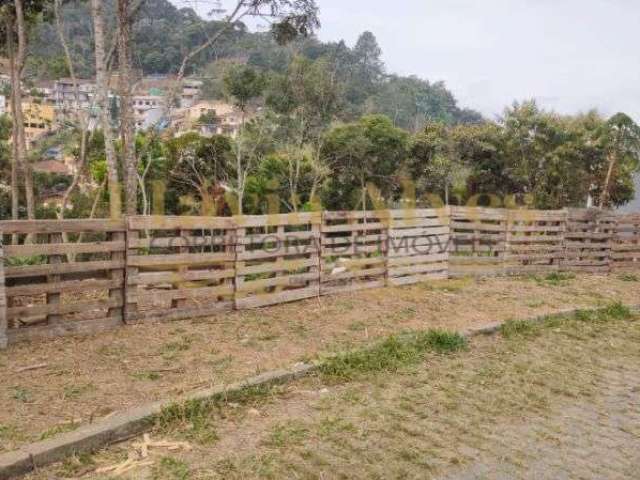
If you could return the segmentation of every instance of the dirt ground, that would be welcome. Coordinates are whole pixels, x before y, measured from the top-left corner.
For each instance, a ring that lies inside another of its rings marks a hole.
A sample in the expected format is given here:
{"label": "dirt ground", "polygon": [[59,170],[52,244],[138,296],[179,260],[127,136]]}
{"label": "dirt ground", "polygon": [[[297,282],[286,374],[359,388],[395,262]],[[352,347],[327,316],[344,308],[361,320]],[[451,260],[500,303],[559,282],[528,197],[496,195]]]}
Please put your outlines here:
{"label": "dirt ground", "polygon": [[[359,345],[402,330],[442,327],[453,330],[516,318],[524,318],[568,308],[601,306],[617,300],[634,305],[640,302],[640,283],[634,276],[579,276],[575,278],[469,279],[439,281],[406,287],[370,290],[250,311],[231,312],[198,320],[130,326],[89,337],[63,338],[47,342],[16,345],[0,353],[0,452],[11,450],[26,442],[46,438],[123,409],[154,400],[171,398],[198,388],[228,383],[257,373]],[[18,373],[21,368],[42,364],[47,366]]]}
{"label": "dirt ground", "polygon": [[47,480],[64,477],[105,479],[145,442],[149,454],[118,478],[161,480],[191,480],[281,478],[314,479],[432,479],[636,479],[640,455],[640,353],[640,319],[636,318],[601,317],[564,319],[513,330],[510,336],[476,337],[465,350],[447,354],[428,353],[424,360],[392,372],[367,373],[349,382],[333,381],[325,376],[311,377],[206,413],[206,422],[193,411],[190,421],[156,429],[146,441],[139,438],[91,456],[78,457],[29,475],[29,480]]}

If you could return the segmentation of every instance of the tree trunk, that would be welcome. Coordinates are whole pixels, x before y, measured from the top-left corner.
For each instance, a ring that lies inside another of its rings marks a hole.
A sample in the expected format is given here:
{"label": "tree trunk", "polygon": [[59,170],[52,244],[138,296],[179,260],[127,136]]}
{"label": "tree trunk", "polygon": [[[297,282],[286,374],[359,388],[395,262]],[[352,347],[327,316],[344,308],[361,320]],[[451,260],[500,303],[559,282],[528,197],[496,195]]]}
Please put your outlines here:
{"label": "tree trunk", "polygon": [[237,136],[236,153],[237,196],[238,198],[238,215],[243,215],[243,204],[246,173],[242,161],[243,157],[242,146],[243,137],[245,122],[245,112],[244,108],[241,108],[241,122],[240,129]]}
{"label": "tree trunk", "polygon": [[12,105],[14,109],[13,115],[14,123],[14,142],[16,142],[15,154],[16,164],[20,166],[22,170],[25,184],[25,192],[27,208],[27,215],[29,219],[35,219],[35,201],[32,168],[27,160],[26,147],[26,140],[24,126],[24,118],[22,106],[21,78],[24,67],[26,52],[26,28],[23,5],[23,0],[15,0],[15,23],[17,28],[18,40],[17,53],[14,58],[11,81],[12,95],[13,100]]}
{"label": "tree trunk", "polygon": [[119,76],[121,137],[123,142],[122,149],[125,182],[126,204],[126,214],[131,215],[137,214],[137,192],[138,186],[135,149],[135,134],[132,105],[131,101],[132,93],[131,48],[131,28],[129,6],[129,0],[117,0],[117,12],[119,28],[118,47]]}
{"label": "tree trunk", "polygon": [[119,218],[122,212],[121,206],[120,187],[118,176],[118,169],[116,153],[114,143],[114,137],[109,116],[109,101],[108,78],[106,70],[104,21],[103,0],[91,0],[91,11],[94,27],[96,72],[97,106],[100,112],[100,122],[104,136],[110,209],[110,217]]}
{"label": "tree trunk", "polygon": [[608,161],[609,163],[607,173],[601,194],[600,198],[599,207],[600,209],[605,208],[608,201],[610,185],[615,165],[615,157],[614,153],[610,153],[608,157]]}
{"label": "tree trunk", "polygon": [[[19,161],[20,155],[18,149],[18,143],[17,129],[15,126],[12,131],[12,150],[11,173],[12,219],[17,221],[19,214],[19,170],[21,166]],[[7,14],[5,18],[5,24],[7,39],[7,52],[9,57],[10,77],[12,92],[15,87],[14,80],[16,76],[15,67],[15,54],[12,21],[11,17]],[[15,95],[11,94],[10,101],[10,108],[15,120],[17,110],[15,104]],[[16,243],[15,238],[11,243]]]}

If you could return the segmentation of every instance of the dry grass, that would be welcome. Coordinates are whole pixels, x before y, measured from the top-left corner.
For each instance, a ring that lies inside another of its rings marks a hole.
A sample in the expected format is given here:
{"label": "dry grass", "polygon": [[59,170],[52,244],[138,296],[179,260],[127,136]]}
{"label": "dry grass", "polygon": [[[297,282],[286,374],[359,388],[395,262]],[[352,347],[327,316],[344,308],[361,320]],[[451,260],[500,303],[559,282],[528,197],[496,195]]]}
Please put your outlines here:
{"label": "dry grass", "polygon": [[[169,398],[198,388],[226,383],[263,371],[314,358],[321,354],[356,347],[402,331],[441,328],[456,330],[511,318],[524,318],[572,307],[593,307],[617,300],[629,303],[638,302],[640,284],[612,276],[579,276],[556,283],[533,278],[441,281],[400,288],[364,291],[344,296],[328,297],[253,311],[231,312],[204,319],[163,324],[133,326],[91,337],[58,339],[50,342],[19,345],[0,353],[0,403],[0,451],[13,449],[23,443],[73,428],[118,410],[152,400]],[[46,368],[15,374],[18,368],[47,362]]]}
{"label": "dry grass", "polygon": [[[133,471],[127,478],[242,479],[261,478],[291,478],[312,479],[345,478],[428,478],[465,468],[484,455],[492,455],[515,470],[524,468],[531,445],[529,437],[544,426],[544,438],[537,438],[555,448],[554,432],[559,432],[568,406],[597,404],[603,392],[611,389],[611,378],[619,376],[634,384],[640,381],[636,367],[640,359],[640,321],[618,306],[597,313],[587,312],[571,317],[555,317],[539,324],[505,330],[507,337],[477,337],[467,350],[446,353],[426,352],[424,362],[393,369],[363,369],[348,382],[335,384],[333,375],[329,384],[323,375],[232,401],[191,417],[207,420],[202,429],[214,432],[216,440],[204,442],[190,434],[190,422],[169,420],[152,434],[176,439],[187,438],[196,448],[166,460],[166,451],[151,452],[155,466]],[[125,458],[130,446],[123,443],[84,461],[93,466],[117,463]],[[31,475],[32,480],[70,475],[66,464]],[[640,432],[640,424],[626,424],[626,430],[634,428],[635,444],[626,439],[628,449],[637,448]],[[155,472],[173,467],[166,476],[154,477]],[[89,473],[84,478],[97,478]]]}

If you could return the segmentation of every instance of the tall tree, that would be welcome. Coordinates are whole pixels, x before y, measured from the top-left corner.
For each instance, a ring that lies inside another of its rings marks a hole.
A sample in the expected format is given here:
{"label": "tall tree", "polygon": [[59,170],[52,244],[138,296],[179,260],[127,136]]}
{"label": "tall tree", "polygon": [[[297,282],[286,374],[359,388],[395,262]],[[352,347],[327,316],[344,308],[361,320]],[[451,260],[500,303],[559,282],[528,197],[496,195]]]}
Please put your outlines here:
{"label": "tall tree", "polygon": [[368,208],[367,189],[369,183],[373,184],[381,194],[384,201],[391,205],[397,194],[407,154],[408,135],[405,131],[395,128],[388,118],[380,115],[364,116],[358,122],[337,126],[328,133],[323,148],[323,155],[333,172],[329,179],[323,196],[324,206],[328,208],[349,209],[358,205],[363,209]]}
{"label": "tall tree", "polygon": [[267,97],[267,104],[277,114],[279,146],[282,151],[278,158],[285,161],[287,166],[288,203],[295,212],[301,207],[300,190],[302,176],[312,176],[311,189],[307,197],[307,201],[314,201],[321,183],[327,175],[322,163],[321,153],[325,131],[336,115],[339,104],[339,91],[335,69],[325,58],[313,61],[298,56],[290,65],[287,73],[274,79]]}
{"label": "tall tree", "polygon": [[113,132],[110,119],[108,78],[106,61],[105,26],[103,0],[91,0],[91,12],[94,29],[95,57],[96,71],[96,103],[99,110],[100,120],[104,138],[110,208],[110,214],[113,219],[121,216],[121,193]]}
{"label": "tall tree", "polygon": [[255,122],[252,130],[248,136],[245,131],[247,112],[251,102],[263,93],[265,86],[264,77],[254,69],[247,66],[240,65],[230,69],[224,79],[225,90],[241,113],[240,129],[234,143],[235,162],[236,172],[234,185],[237,197],[237,215],[243,215],[244,196],[248,178],[255,166],[255,159],[256,146],[262,143],[266,125],[263,121]]}
{"label": "tall tree", "polygon": [[467,181],[468,169],[459,158],[451,128],[442,123],[436,122],[429,122],[423,132],[413,138],[410,150],[409,170],[416,185],[418,194],[422,193],[444,195],[444,205],[450,205],[450,192],[453,187],[461,187]]}
{"label": "tall tree", "polygon": [[374,34],[366,30],[358,39],[351,55],[350,72],[347,90],[346,94],[349,101],[358,104],[362,104],[368,97],[376,92],[384,73],[384,67],[381,58],[382,51]]}
{"label": "tall tree", "polygon": [[607,158],[607,169],[602,188],[599,204],[601,209],[610,205],[611,191],[611,186],[615,178],[617,170],[636,172],[640,167],[640,128],[630,117],[623,113],[618,113],[610,118],[607,122],[604,134],[604,140]]}
{"label": "tall tree", "polygon": [[122,145],[122,160],[124,172],[125,188],[125,210],[128,215],[135,215],[137,211],[137,202],[138,184],[135,145],[135,130],[133,114],[132,99],[133,72],[131,66],[132,57],[131,52],[131,11],[130,0],[117,0],[118,36],[118,50],[120,113],[120,133]]}
{"label": "tall tree", "polygon": [[[25,65],[27,46],[27,16],[40,10],[42,6],[37,2],[29,0],[26,4],[23,0],[14,0],[12,9],[8,3],[3,6],[7,32],[7,48],[9,56],[11,93],[11,105],[14,123],[13,136],[13,143],[14,169],[12,173],[12,218],[17,218],[19,201],[18,171],[22,171],[24,179],[27,215],[29,219],[35,219],[35,200],[32,169],[27,157],[26,139],[24,125],[24,115],[22,105],[22,78]],[[14,40],[17,36],[17,47]]]}
{"label": "tall tree", "polygon": [[170,158],[173,164],[170,173],[171,180],[180,194],[190,195],[195,194],[195,199],[200,205],[199,211],[204,215],[215,215],[222,211],[222,200],[220,192],[224,192],[225,185],[233,174],[234,162],[232,147],[229,137],[215,135],[209,139],[193,133],[189,133],[169,141],[168,147]]}

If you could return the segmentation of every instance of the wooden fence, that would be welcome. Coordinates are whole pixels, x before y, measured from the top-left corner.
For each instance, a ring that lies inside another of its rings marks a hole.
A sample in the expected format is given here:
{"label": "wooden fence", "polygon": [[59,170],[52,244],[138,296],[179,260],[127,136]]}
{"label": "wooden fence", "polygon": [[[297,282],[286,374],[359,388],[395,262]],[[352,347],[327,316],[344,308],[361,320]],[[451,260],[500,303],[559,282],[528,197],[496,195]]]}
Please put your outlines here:
{"label": "wooden fence", "polygon": [[99,331],[126,323],[199,317],[227,310],[252,308],[359,289],[410,284],[430,279],[463,276],[511,275],[560,271],[597,272],[626,271],[640,268],[640,214],[617,215],[595,210],[575,210],[545,211],[452,207],[438,210],[430,209],[308,213],[261,216],[223,217],[178,217],[136,216],[122,220],[6,221],[0,223],[0,347],[20,340]]}
{"label": "wooden fence", "polygon": [[79,220],[61,221],[40,220],[0,222],[1,232],[12,240],[4,245],[3,252],[4,286],[0,286],[0,305],[6,305],[0,315],[0,321],[6,325],[5,335],[9,342],[33,338],[61,335],[67,333],[90,332],[111,328],[122,323],[124,290],[125,252],[125,222],[105,220]]}

